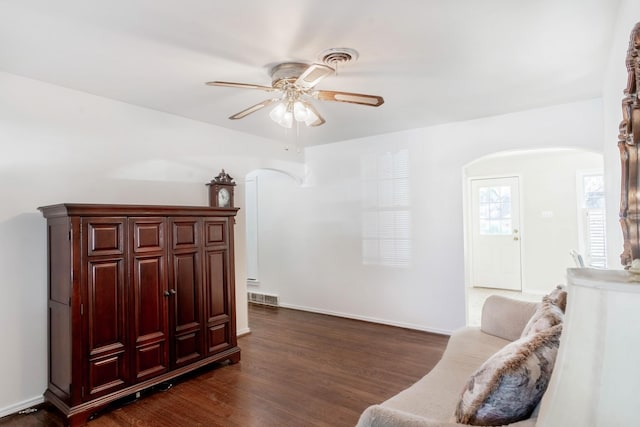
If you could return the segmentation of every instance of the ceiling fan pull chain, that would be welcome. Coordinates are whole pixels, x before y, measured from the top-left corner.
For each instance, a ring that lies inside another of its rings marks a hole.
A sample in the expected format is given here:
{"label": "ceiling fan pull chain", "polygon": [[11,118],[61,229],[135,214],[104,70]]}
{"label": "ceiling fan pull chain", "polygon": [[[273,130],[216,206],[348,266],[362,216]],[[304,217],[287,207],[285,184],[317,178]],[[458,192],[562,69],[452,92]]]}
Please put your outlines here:
{"label": "ceiling fan pull chain", "polygon": [[305,144],[304,127],[302,133],[300,132],[301,124],[300,122],[297,122],[297,130],[296,145],[296,149],[297,153],[301,153],[303,150]]}

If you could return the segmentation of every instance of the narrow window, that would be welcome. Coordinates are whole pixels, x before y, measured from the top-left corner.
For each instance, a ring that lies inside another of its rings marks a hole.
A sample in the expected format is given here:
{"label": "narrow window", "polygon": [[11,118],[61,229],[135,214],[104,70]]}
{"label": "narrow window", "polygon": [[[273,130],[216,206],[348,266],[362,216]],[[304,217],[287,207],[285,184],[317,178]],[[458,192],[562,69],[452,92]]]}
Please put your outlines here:
{"label": "narrow window", "polygon": [[606,243],[605,203],[604,182],[604,178],[602,173],[582,173],[580,182],[582,187],[581,216],[581,229],[584,251],[585,265],[589,267],[602,268],[606,268],[607,264]]}
{"label": "narrow window", "polygon": [[405,149],[394,153],[388,152],[363,158],[361,167],[362,175],[363,210],[362,215],[362,257],[364,265],[404,266],[409,266],[411,259],[411,221],[409,179],[409,151]]}

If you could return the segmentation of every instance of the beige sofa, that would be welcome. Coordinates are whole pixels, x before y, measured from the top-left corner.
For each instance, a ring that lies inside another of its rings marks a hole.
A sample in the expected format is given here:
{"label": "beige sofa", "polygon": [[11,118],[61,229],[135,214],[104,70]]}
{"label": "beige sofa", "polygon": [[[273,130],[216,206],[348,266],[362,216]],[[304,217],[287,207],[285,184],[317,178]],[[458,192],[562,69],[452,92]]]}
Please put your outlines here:
{"label": "beige sofa", "polygon": [[[410,387],[382,403],[368,407],[362,414],[356,427],[445,427],[462,426],[454,421],[454,413],[464,387],[471,376],[486,360],[507,344],[519,338],[524,328],[536,309],[537,303],[519,301],[499,296],[490,296],[484,303],[481,323],[481,327],[465,327],[453,333],[441,360],[428,374]],[[516,427],[535,426],[537,410],[531,418],[509,425]]]}

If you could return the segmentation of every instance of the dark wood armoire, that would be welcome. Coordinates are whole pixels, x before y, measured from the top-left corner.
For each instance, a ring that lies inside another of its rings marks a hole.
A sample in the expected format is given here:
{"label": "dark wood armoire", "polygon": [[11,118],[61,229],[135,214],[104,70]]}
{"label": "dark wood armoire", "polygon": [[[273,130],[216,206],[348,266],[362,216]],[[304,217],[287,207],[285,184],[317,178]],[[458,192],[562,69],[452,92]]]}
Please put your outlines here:
{"label": "dark wood armoire", "polygon": [[72,426],[84,424],[89,416],[113,401],[133,394],[210,363],[229,360],[233,363],[240,361],[240,350],[237,345],[235,317],[234,264],[234,225],[237,208],[126,205],[60,204],[39,208],[47,220],[49,293],[48,297],[49,375],[45,399],[60,409]]}

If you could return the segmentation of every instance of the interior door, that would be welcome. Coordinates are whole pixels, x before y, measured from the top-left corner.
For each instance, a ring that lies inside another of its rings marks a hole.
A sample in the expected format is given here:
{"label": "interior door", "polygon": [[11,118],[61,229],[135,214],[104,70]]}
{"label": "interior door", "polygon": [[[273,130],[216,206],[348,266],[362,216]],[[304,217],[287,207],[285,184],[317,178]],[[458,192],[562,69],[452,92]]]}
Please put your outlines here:
{"label": "interior door", "polygon": [[500,177],[502,178],[471,179],[471,217],[470,221],[471,237],[471,285],[475,287],[483,287],[513,290],[521,290],[522,286],[521,271],[521,238],[519,218],[519,177]]}

